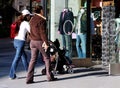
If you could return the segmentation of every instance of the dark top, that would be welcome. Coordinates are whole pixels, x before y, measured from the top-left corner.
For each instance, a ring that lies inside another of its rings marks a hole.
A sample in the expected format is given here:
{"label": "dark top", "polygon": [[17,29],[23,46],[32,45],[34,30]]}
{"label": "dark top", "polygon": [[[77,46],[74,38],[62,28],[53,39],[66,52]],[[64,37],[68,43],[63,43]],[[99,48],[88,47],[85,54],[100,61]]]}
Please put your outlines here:
{"label": "dark top", "polygon": [[[59,30],[61,34],[65,34],[63,28],[63,26],[66,21],[65,27],[65,32],[67,33],[72,31],[72,26],[70,22],[66,22],[68,20],[69,20],[73,23],[74,23],[74,19],[73,12],[68,10],[69,11],[61,12],[59,21],[59,25],[58,32]],[[64,13],[64,18],[63,16]]]}

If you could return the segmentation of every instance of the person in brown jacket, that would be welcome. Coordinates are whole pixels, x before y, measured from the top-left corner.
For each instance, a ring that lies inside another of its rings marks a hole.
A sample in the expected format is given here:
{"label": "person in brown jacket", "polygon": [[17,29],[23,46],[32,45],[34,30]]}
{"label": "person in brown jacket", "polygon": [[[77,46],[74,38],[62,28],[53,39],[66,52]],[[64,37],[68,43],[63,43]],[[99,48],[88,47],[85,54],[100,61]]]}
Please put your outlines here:
{"label": "person in brown jacket", "polygon": [[45,64],[46,69],[47,81],[52,81],[58,79],[53,77],[55,76],[50,72],[50,55],[48,55],[45,51],[49,46],[49,44],[46,31],[46,19],[43,15],[43,10],[42,6],[37,6],[35,9],[35,13],[33,17],[31,18],[30,23],[31,30],[30,31],[30,36],[31,42],[30,40],[31,55],[31,59],[30,61],[27,75],[26,84],[34,83],[34,70],[37,59],[37,57],[39,53],[39,51],[40,51],[43,57]]}

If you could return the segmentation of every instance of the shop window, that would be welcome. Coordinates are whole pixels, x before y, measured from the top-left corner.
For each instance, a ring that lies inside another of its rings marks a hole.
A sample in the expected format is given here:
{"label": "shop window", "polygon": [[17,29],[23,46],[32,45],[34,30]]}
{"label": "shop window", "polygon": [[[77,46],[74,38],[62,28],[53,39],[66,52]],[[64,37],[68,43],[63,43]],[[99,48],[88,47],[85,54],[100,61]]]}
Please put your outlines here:
{"label": "shop window", "polygon": [[85,2],[87,2],[87,0],[82,0],[81,3],[81,7],[84,7],[85,6]]}

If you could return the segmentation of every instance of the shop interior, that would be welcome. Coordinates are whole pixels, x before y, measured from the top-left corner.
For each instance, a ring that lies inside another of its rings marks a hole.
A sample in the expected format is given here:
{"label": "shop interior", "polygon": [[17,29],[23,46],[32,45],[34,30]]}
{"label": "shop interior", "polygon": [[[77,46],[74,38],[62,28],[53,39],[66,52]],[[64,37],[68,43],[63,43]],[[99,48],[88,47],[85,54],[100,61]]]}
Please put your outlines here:
{"label": "shop interior", "polygon": [[[103,15],[102,11],[103,13],[102,8],[106,6],[111,6],[109,5],[114,6],[115,6],[114,0],[91,0],[91,12],[93,17],[94,23],[95,27],[94,25],[95,29],[94,27],[95,31],[95,35],[92,36],[92,58],[95,60],[101,60],[102,54],[102,15]],[[116,13],[115,11],[114,13]]]}

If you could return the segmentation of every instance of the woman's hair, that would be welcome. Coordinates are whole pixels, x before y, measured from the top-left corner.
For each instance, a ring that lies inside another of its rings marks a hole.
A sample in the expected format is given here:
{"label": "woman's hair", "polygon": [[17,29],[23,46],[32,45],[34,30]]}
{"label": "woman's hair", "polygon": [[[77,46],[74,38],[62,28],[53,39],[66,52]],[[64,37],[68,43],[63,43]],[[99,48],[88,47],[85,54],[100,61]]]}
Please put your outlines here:
{"label": "woman's hair", "polygon": [[27,17],[29,14],[24,16],[22,14],[18,16],[15,22],[16,24],[16,29],[15,33],[17,34],[19,31],[21,22],[24,21],[29,21]]}
{"label": "woman's hair", "polygon": [[19,30],[21,22],[23,21],[23,16],[21,14],[19,17],[18,15],[16,22],[15,20],[16,25],[16,29],[15,33],[17,34]]}
{"label": "woman's hair", "polygon": [[28,14],[24,16],[23,17],[23,21],[29,21],[27,17],[28,16],[30,15]]}
{"label": "woman's hair", "polygon": [[36,13],[40,13],[43,8],[42,6],[36,6],[34,12]]}

